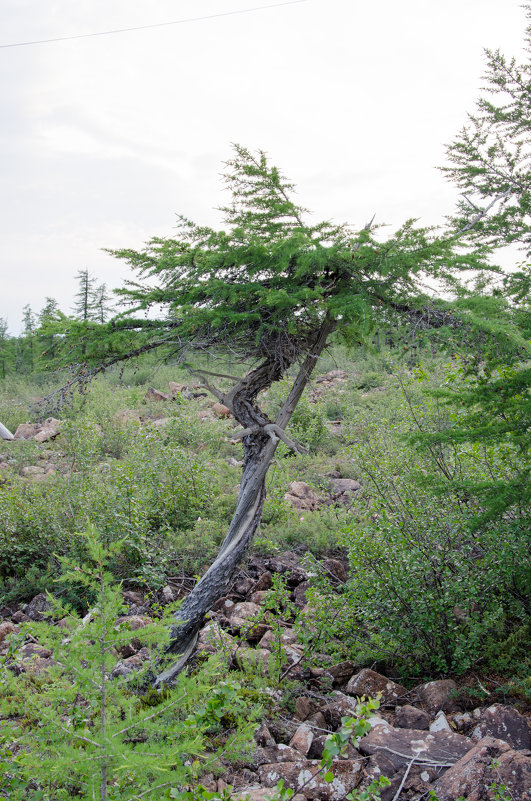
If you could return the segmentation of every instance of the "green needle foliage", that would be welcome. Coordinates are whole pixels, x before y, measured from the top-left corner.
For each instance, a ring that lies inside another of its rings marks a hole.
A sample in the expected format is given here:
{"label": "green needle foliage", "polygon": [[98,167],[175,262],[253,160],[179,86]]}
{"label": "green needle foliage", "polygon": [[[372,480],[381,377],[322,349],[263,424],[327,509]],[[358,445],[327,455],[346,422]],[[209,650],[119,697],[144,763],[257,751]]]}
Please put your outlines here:
{"label": "green needle foliage", "polygon": [[[307,350],[326,315],[335,325],[338,337],[350,344],[367,341],[377,318],[399,313],[424,314],[427,298],[420,287],[427,275],[449,282],[460,268],[480,265],[476,256],[457,253],[454,239],[437,235],[433,230],[416,226],[411,220],[385,242],[379,241],[372,223],[358,232],[346,225],[310,222],[306,210],[293,201],[293,187],[260,151],[255,154],[237,144],[234,158],[226,163],[225,181],[232,198],[223,209],[225,229],[217,231],[179,216],[177,238],[153,238],[142,251],[123,249],[108,252],[129,263],[139,277],[117,292],[131,308],[101,327],[89,321],[71,321],[63,355],[66,362],[81,361],[102,366],[158,348],[169,354],[190,349],[221,351],[235,359],[275,359],[281,372]],[[437,316],[432,308],[432,323]]]}
{"label": "green needle foliage", "polygon": [[[126,620],[121,591],[106,567],[124,543],[104,547],[96,531],[90,528],[84,538],[88,556],[86,564],[62,558],[64,571],[60,580],[76,584],[79,590],[95,600],[89,614],[82,619],[50,596],[53,606],[52,617],[63,619],[60,627],[47,622],[31,624],[31,633],[53,652],[54,665],[45,669],[26,663],[26,671],[16,676],[13,668],[17,661],[17,640],[0,665],[0,714],[2,718],[0,789],[12,799],[59,801],[74,797],[130,801],[142,797],[185,797],[185,787],[195,783],[200,773],[216,767],[221,751],[205,741],[220,730],[224,717],[229,716],[231,732],[222,748],[229,751],[248,741],[255,716],[247,703],[244,710],[236,697],[241,688],[237,682],[219,683],[219,676],[212,674],[212,666],[192,679],[183,676],[174,690],[152,691],[145,696],[136,693],[129,676],[112,676],[119,650],[134,637]],[[168,620],[164,618],[134,632],[143,645],[163,644],[168,638]]]}
{"label": "green needle foliage", "polygon": [[[468,123],[447,149],[450,166],[443,168],[449,178],[464,192],[454,223],[457,229],[468,228],[468,237],[473,241],[489,248],[515,243],[529,256],[531,252],[531,174],[529,169],[531,121],[531,63],[529,59],[520,64],[514,58],[508,59],[499,51],[486,50],[487,66],[484,89],[476,105],[476,113],[469,116]],[[529,23],[525,36],[526,53],[531,53],[531,6],[527,2],[524,6]],[[489,206],[496,197],[501,201],[492,215],[476,219],[485,202]]]}

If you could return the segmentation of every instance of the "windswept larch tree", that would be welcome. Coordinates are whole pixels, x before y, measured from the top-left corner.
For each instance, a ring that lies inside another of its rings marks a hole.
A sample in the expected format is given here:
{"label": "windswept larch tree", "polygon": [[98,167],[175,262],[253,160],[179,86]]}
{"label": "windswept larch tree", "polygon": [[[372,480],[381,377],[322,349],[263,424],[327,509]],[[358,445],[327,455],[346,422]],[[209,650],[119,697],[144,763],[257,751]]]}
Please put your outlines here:
{"label": "windswept larch tree", "polygon": [[[455,232],[441,236],[410,221],[384,242],[379,239],[371,222],[358,232],[345,225],[308,222],[308,212],[293,201],[294,188],[268,160],[263,152],[255,153],[236,145],[234,158],[228,162],[225,178],[232,200],[223,208],[225,228],[217,232],[180,217],[177,238],[154,238],[142,251],[120,250],[109,252],[129,263],[139,278],[118,291],[131,309],[101,327],[91,323],[78,324],[84,364],[97,364],[81,368],[83,378],[120,361],[160,348],[168,357],[185,353],[187,362],[193,361],[193,354],[209,352],[232,363],[239,362],[248,370],[242,377],[199,371],[205,387],[228,408],[242,428],[237,434],[244,451],[241,485],[234,514],[217,558],[181,605],[171,635],[170,651],[175,654],[175,664],[155,678],[155,685],[172,682],[192,653],[207,610],[222,596],[259,527],[265,496],[265,477],[280,440],[296,451],[301,447],[289,437],[285,430],[321,354],[331,342],[341,341],[349,345],[364,344],[379,321],[406,315],[412,326],[439,326],[453,323],[456,319],[422,290],[426,280],[434,277],[441,286],[455,282],[456,272],[483,265],[475,251],[465,255],[457,249]],[[258,402],[258,394],[286,376],[292,376],[291,390],[275,419],[270,419]]]}

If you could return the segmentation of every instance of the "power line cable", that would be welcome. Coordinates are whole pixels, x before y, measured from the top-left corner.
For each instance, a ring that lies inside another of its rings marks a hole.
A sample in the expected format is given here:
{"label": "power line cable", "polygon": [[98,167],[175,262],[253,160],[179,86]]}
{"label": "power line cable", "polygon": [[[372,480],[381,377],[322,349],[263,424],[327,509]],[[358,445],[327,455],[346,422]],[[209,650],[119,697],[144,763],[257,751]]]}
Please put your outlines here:
{"label": "power line cable", "polygon": [[307,0],[286,0],[286,1],[267,5],[219,13],[167,22],[139,26],[119,29],[115,29],[91,33],[59,37],[41,40],[12,43],[0,45],[0,48],[9,48],[72,40],[128,32],[168,26],[212,19],[254,12],[274,8],[307,2]]}

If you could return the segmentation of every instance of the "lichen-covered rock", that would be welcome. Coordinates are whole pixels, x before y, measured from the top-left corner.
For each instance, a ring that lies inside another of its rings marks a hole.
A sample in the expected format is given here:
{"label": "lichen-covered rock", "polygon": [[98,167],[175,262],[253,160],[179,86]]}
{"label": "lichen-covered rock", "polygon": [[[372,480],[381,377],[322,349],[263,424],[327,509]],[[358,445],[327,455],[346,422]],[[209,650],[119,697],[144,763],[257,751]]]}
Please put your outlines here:
{"label": "lichen-covered rock", "polygon": [[146,615],[132,615],[128,616],[121,616],[116,619],[116,626],[119,628],[126,628],[132,631],[136,631],[149,625],[152,621],[150,617]]}
{"label": "lichen-covered rock", "polygon": [[320,505],[320,499],[318,495],[309,485],[304,482],[298,481],[294,481],[289,484],[288,489],[283,498],[290,503],[295,508],[302,511],[306,510],[311,511],[317,509]]}
{"label": "lichen-covered rock", "polygon": [[351,500],[353,495],[361,489],[361,484],[357,480],[346,478],[337,478],[331,480],[332,490],[332,496],[335,501],[341,503],[347,503]]}
{"label": "lichen-covered rock", "polygon": [[268,672],[269,662],[272,657],[271,653],[269,650],[261,648],[239,648],[235,655],[235,659],[237,666],[241,669],[254,669],[264,673]]}
{"label": "lichen-covered rock", "polygon": [[395,720],[395,725],[400,728],[423,730],[429,730],[430,718],[426,712],[411,705],[407,704],[397,709]]}
{"label": "lichen-covered rock", "polygon": [[341,718],[347,716],[352,716],[356,714],[357,700],[354,698],[336,690],[330,697],[325,706],[321,707],[321,711],[326,721],[334,731],[341,725]]}
{"label": "lichen-covered rock", "polygon": [[300,788],[306,799],[324,801],[342,801],[346,795],[356,788],[362,777],[360,761],[346,759],[336,761],[333,767],[334,779],[330,782],[326,782],[321,771],[321,764],[319,760],[306,760],[300,763],[271,764],[260,767],[258,772],[261,784],[267,787],[274,787],[278,781],[284,780],[285,786],[297,792]]}
{"label": "lichen-covered rock", "polygon": [[8,635],[16,631],[15,625],[10,621],[5,621],[0,624],[0,644],[2,644]]}
{"label": "lichen-covered rock", "polygon": [[52,611],[53,607],[45,593],[38,593],[23,609],[25,615],[30,619],[34,621],[41,621],[46,619]]}
{"label": "lichen-covered rock", "polygon": [[33,423],[21,423],[17,428],[14,435],[14,440],[28,440],[33,438],[42,428],[41,424]]}
{"label": "lichen-covered rock", "polygon": [[144,397],[144,402],[150,401],[163,402],[170,400],[171,396],[152,387],[149,387]]}
{"label": "lichen-covered rock", "polygon": [[362,754],[370,755],[380,752],[385,753],[393,763],[398,770],[414,758],[418,762],[436,762],[447,765],[455,763],[471,749],[474,745],[472,740],[456,733],[444,731],[431,732],[409,729],[400,729],[385,725],[379,725],[373,727],[367,735],[359,741],[358,747]]}
{"label": "lichen-covered rock", "polygon": [[222,419],[226,419],[231,417],[231,413],[228,407],[221,403],[214,402],[212,405],[212,410],[216,417]]}
{"label": "lichen-covered rock", "polygon": [[457,689],[457,685],[454,680],[448,680],[436,680],[416,687],[415,689],[420,701],[427,709],[430,713],[434,714],[441,710],[445,712],[455,712],[458,708],[453,696]]}
{"label": "lichen-covered rock", "polygon": [[24,466],[21,470],[21,476],[28,478],[37,478],[44,475],[45,471],[44,467],[33,465],[28,466]]}
{"label": "lichen-covered rock", "polygon": [[345,689],[346,694],[358,696],[375,697],[380,693],[382,703],[396,703],[407,695],[407,691],[405,687],[396,683],[382,675],[372,670],[367,668],[354,675],[349,681]]}
{"label": "lichen-covered rock", "polygon": [[58,436],[62,427],[62,422],[52,417],[46,419],[40,430],[35,434],[33,438],[35,441],[40,443],[48,441]]}
{"label": "lichen-covered rock", "polygon": [[299,726],[292,739],[290,742],[290,747],[294,749],[304,756],[308,754],[313,741],[314,735],[310,726],[304,723],[300,726]]}
{"label": "lichen-covered rock", "polygon": [[341,583],[345,583],[348,577],[347,570],[344,564],[340,560],[332,558],[326,558],[321,563],[321,568],[325,574],[331,577]]}
{"label": "lichen-covered rock", "polygon": [[208,654],[223,653],[234,655],[238,649],[238,644],[234,638],[227,632],[222,629],[217,622],[212,622],[203,627],[200,632],[197,644],[197,649],[198,653],[204,653]]}
{"label": "lichen-covered rock", "polygon": [[437,714],[434,720],[429,727],[429,731],[433,732],[440,731],[452,731],[452,730],[444,712],[441,709]]}
{"label": "lichen-covered rock", "polygon": [[523,750],[531,748],[531,734],[526,718],[513,708],[499,704],[495,704],[484,710],[478,724],[471,733],[472,739],[479,740],[487,736],[503,740],[516,750]]}
{"label": "lichen-covered rock", "polygon": [[506,797],[519,801],[531,801],[531,759],[527,754],[513,750],[505,741],[490,737],[486,737],[482,739],[445,773],[435,784],[434,788],[438,801],[454,801],[462,796],[469,801],[493,801],[497,796],[492,788],[493,783],[505,786]]}
{"label": "lichen-covered rock", "polygon": [[229,616],[231,627],[237,631],[243,636],[250,641],[257,641],[262,638],[269,628],[267,624],[262,621],[258,622],[253,622],[259,617],[261,612],[260,607],[256,604],[248,601],[237,603],[229,609]]}

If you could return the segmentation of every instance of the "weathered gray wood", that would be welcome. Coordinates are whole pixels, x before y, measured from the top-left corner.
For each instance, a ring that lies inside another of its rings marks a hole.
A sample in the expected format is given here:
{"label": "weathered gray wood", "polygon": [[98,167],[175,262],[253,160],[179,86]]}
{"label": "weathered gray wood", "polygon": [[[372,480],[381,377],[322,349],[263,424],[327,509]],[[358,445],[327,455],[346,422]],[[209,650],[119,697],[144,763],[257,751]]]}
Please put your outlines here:
{"label": "weathered gray wood", "polygon": [[265,478],[279,441],[277,437],[272,438],[266,427],[273,425],[273,430],[284,430],[288,423],[306,386],[317,361],[326,346],[327,340],[335,325],[333,321],[325,318],[294,382],[291,391],[273,423],[254,402],[259,392],[281,377],[284,371],[274,359],[268,359],[242,379],[221,399],[241,425],[250,432],[243,437],[244,459],[242,479],[236,508],[225,539],[214,562],[186,598],[176,614],[168,652],[176,654],[178,660],[154,679],[154,687],[170,684],[182,669],[193,652],[199,630],[209,609],[225,593],[234,574],[260,524],[265,496]]}
{"label": "weathered gray wood", "polygon": [[0,424],[0,436],[3,440],[7,440],[8,441],[15,439],[14,438],[13,434],[1,423]]}

